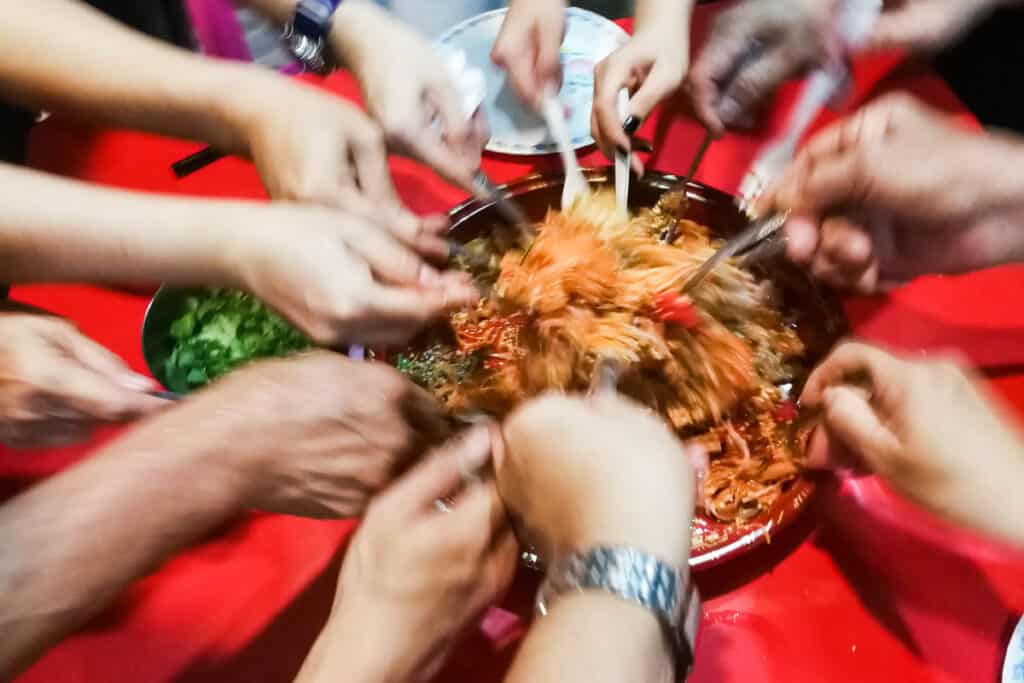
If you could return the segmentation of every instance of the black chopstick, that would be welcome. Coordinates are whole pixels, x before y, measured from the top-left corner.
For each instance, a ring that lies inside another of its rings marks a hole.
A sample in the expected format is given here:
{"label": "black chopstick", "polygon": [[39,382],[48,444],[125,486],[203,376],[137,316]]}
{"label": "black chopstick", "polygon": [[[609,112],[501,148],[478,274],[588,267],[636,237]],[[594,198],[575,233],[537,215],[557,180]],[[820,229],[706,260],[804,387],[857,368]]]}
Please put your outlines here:
{"label": "black chopstick", "polygon": [[192,174],[200,170],[222,158],[226,155],[208,146],[170,165],[175,176],[180,179]]}

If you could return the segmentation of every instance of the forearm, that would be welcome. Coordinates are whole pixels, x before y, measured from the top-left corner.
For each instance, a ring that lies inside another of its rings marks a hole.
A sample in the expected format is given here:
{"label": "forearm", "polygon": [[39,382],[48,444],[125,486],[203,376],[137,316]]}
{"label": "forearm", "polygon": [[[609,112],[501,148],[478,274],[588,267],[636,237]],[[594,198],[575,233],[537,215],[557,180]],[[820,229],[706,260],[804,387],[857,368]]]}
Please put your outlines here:
{"label": "forearm", "polygon": [[535,621],[506,678],[506,683],[561,683],[565,681],[586,681],[590,683],[672,683],[674,674],[669,648],[656,617],[651,613],[616,597],[595,592],[564,595],[553,605],[546,616]]}
{"label": "forearm", "polygon": [[184,199],[102,188],[0,164],[0,186],[5,190],[4,210],[0,217],[0,279],[7,282],[70,281],[93,282],[160,282],[235,286],[229,256],[236,234],[240,240],[246,213],[261,209],[257,203]]}
{"label": "forearm", "polygon": [[164,44],[121,25],[82,3],[69,0],[36,0],[32,2],[7,2],[0,16],[0,87],[5,97],[30,108],[71,111],[105,125],[141,129],[173,136],[206,141],[229,153],[246,154],[246,144],[239,132],[241,112],[236,105],[242,98],[278,77],[257,67],[210,59]]}
{"label": "forearm", "polygon": [[240,487],[229,470],[211,467],[216,448],[224,444],[203,443],[197,433],[165,428],[159,417],[72,468],[33,487],[0,508],[0,596],[0,678],[11,679],[49,647],[86,622],[112,600],[129,582],[150,572],[171,555],[227,519],[241,507]]}

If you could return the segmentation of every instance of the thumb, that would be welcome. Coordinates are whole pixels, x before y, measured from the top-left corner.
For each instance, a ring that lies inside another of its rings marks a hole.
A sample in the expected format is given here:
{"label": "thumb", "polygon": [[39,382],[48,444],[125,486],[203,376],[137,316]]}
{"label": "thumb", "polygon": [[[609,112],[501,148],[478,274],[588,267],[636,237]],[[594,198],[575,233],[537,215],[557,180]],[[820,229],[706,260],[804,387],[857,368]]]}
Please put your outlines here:
{"label": "thumb", "polygon": [[872,471],[885,472],[888,468],[889,462],[898,454],[901,448],[900,442],[888,427],[881,421],[862,391],[846,386],[834,386],[825,390],[823,395],[824,411],[824,425],[830,435],[836,439],[846,448],[861,459]]}

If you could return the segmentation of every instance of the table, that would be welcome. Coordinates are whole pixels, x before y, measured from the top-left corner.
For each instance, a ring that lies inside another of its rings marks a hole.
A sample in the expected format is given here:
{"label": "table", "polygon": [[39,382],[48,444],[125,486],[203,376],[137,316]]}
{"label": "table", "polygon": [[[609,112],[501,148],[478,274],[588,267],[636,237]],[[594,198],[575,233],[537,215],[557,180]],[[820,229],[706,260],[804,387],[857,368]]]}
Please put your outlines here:
{"label": "table", "polygon": [[[874,478],[825,482],[810,514],[751,555],[696,576],[707,602],[693,682],[810,681],[992,682],[997,679],[1006,639],[1024,606],[1024,555],[996,547],[936,521],[886,491]],[[253,514],[235,522],[138,583],[104,616],[57,647],[18,680],[24,683],[95,681],[287,681],[294,674],[328,610],[341,550],[354,524]],[[855,332],[863,337],[906,349],[957,347],[973,362],[996,368],[993,385],[1019,412],[1024,411],[1024,355],[1024,311],[1004,304],[1024,297],[1024,269],[1011,267],[960,277],[922,279],[885,298],[845,302]],[[196,144],[127,132],[92,130],[54,119],[35,132],[31,149],[32,164],[46,170],[120,187],[205,196],[265,197],[250,164],[229,158],[179,182],[171,175],[168,164],[198,149]],[[135,370],[145,370],[138,339],[146,295],[84,286],[15,287],[13,297],[72,317],[84,331],[123,356]],[[942,82],[927,74],[897,66],[893,55],[858,61],[854,103],[888,90],[908,89],[935,105],[972,121]],[[765,128],[747,135],[734,135],[711,147],[697,179],[733,191],[748,160],[779,125],[796,89],[785,88]],[[701,136],[697,126],[678,114],[682,103],[673,101],[647,122],[641,133],[654,139],[658,153],[648,167],[670,172],[684,172]],[[26,454],[0,450],[0,489],[5,497],[87,454],[113,432],[82,447]],[[438,680],[447,681],[497,681],[514,652],[514,644],[497,644],[474,631]],[[402,197],[420,212],[447,210],[464,197],[411,162],[396,159],[392,168]],[[558,165],[557,159],[487,158],[484,169],[498,181]],[[526,613],[532,585],[522,578],[506,602],[509,609]],[[353,99],[358,89],[345,75],[335,75],[324,85]],[[695,23],[700,36],[713,10],[701,7]],[[593,150],[582,158],[583,166],[607,163]]]}

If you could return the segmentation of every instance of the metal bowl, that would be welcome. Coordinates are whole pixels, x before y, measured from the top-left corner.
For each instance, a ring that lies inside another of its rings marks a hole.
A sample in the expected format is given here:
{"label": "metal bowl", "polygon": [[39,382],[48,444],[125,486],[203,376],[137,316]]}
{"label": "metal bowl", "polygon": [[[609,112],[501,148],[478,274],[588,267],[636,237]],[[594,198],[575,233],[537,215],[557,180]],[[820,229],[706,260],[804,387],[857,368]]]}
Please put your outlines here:
{"label": "metal bowl", "polygon": [[166,362],[173,349],[174,341],[170,334],[170,328],[173,322],[187,312],[187,298],[203,294],[203,288],[175,288],[164,285],[157,290],[150,302],[144,316],[141,338],[143,357],[152,376],[168,389],[179,394],[188,392],[188,387],[169,387],[166,370]]}

